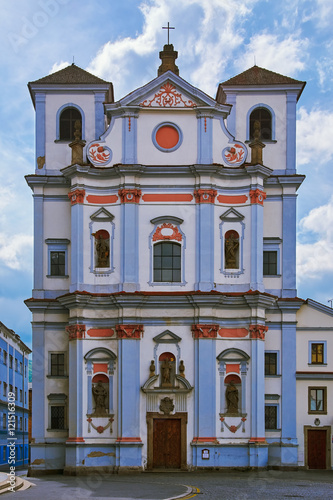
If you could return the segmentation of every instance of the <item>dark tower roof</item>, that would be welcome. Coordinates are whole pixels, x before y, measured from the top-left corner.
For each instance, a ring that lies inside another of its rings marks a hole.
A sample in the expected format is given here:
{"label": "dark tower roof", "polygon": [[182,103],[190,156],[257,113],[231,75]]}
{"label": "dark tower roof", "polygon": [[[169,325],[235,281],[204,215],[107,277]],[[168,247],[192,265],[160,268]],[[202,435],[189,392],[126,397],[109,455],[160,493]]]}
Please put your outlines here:
{"label": "dark tower roof", "polygon": [[71,84],[101,84],[110,83],[84,70],[77,66],[73,62],[73,64],[65,68],[37,80],[28,84],[64,84],[66,85]]}

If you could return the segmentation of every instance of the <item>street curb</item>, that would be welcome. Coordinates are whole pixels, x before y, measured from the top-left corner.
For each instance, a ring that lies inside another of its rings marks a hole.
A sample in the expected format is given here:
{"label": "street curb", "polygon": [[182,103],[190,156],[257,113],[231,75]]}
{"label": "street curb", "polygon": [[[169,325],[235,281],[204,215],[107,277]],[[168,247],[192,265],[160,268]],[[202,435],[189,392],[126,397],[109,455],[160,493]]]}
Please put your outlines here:
{"label": "street curb", "polygon": [[184,493],[178,496],[170,497],[163,500],[186,500],[187,498],[191,498],[199,492],[198,488],[190,486],[184,485],[180,485],[187,487],[187,491]]}

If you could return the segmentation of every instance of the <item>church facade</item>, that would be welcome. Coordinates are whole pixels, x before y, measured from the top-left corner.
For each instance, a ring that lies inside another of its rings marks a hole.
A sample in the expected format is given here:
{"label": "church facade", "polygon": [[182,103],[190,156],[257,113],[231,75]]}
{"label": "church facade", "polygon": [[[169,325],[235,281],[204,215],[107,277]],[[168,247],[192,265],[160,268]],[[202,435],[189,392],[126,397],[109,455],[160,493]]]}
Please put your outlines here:
{"label": "church facade", "polygon": [[36,171],[26,177],[34,198],[34,290],[26,303],[33,314],[33,371],[32,434],[30,475],[60,469],[71,475],[89,470],[194,469],[212,467],[293,467],[304,464],[304,457],[300,452],[296,421],[296,360],[297,314],[307,304],[296,295],[296,192],[305,177],[296,173],[296,106],[305,84],[255,66],[220,85],[215,100],[179,77],[173,45],[166,45],[160,55],[162,62],[156,79],[115,102],[112,85],[73,65],[28,85],[36,112]]}

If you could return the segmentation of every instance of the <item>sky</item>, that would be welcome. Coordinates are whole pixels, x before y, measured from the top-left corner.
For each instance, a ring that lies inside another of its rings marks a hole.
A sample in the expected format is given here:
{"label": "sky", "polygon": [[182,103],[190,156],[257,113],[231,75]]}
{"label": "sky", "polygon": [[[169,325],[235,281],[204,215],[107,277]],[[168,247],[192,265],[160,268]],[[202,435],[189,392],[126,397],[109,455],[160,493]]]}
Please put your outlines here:
{"label": "sky", "polygon": [[333,33],[333,0],[113,0],[100,3],[90,0],[20,0],[13,2],[0,0],[1,13],[0,24],[1,39],[0,62],[0,186],[0,321],[20,335],[23,341],[31,346],[31,314],[22,301],[32,296],[32,236],[33,226],[32,193],[23,176],[34,173],[34,110],[26,84],[73,63],[108,81],[113,81],[116,100],[156,77],[160,61],[158,55],[167,41],[166,31],[161,28],[169,22],[175,29],[170,32],[170,40],[179,54],[177,62],[181,77],[215,98],[218,84],[256,65],[308,83],[298,103],[297,120],[297,172],[307,176],[298,192],[297,267],[298,273],[298,296],[305,299],[309,297],[328,306],[333,296],[333,179],[331,171],[333,164]]}

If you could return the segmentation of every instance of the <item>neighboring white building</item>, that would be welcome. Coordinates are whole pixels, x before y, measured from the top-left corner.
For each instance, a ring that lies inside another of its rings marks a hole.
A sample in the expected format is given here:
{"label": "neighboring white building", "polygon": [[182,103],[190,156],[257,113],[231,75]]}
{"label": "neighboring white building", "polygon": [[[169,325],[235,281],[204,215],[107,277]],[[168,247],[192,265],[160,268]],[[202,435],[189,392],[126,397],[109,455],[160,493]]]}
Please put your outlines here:
{"label": "neighboring white building", "polygon": [[35,268],[33,296],[25,302],[33,314],[33,386],[31,474],[58,469],[70,474],[90,470],[223,467],[294,467],[303,462],[296,426],[296,343],[297,313],[304,303],[296,294],[296,192],[305,177],[296,173],[296,105],[305,84],[255,66],[219,86],[215,100],[179,77],[173,45],[166,45],[160,55],[162,62],[156,79],[114,103],[112,85],[72,65],[28,85],[36,111],[36,171],[26,179],[33,192],[35,211]]}

